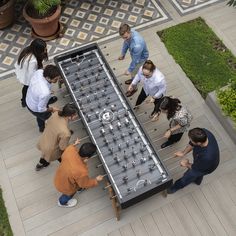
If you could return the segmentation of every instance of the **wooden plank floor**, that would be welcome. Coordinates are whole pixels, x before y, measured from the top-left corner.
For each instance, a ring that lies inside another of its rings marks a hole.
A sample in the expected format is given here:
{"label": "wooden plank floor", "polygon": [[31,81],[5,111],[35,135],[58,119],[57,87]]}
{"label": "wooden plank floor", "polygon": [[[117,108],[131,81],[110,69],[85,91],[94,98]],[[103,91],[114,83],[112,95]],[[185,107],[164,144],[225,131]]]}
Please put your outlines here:
{"label": "wooden plank floor", "polygon": [[[232,8],[226,7],[223,3],[181,18],[167,1],[161,0],[162,4],[168,9],[173,19],[165,25],[145,29],[142,33],[146,39],[150,52],[150,58],[155,62],[157,66],[166,76],[168,88],[167,94],[178,97],[192,111],[194,118],[191,127],[199,126],[208,128],[215,134],[219,143],[221,154],[221,163],[217,171],[205,178],[201,186],[191,185],[180,191],[165,198],[158,194],[122,211],[120,222],[116,221],[108,194],[102,190],[104,183],[97,187],[84,192],[75,197],[79,200],[78,206],[72,209],[65,209],[57,207],[57,199],[60,194],[53,188],[53,177],[58,164],[57,162],[52,163],[49,167],[39,172],[35,172],[34,168],[40,156],[36,146],[39,136],[35,119],[27,110],[20,107],[20,93],[21,87],[13,77],[0,82],[0,125],[0,181],[14,234],[18,236],[31,235],[36,236],[53,235],[115,236],[125,236],[192,235],[236,235],[236,171],[235,146],[205,104],[203,100],[181,69],[174,61],[158,38],[155,32],[170,25],[185,21],[201,15],[231,50],[236,53],[236,34],[235,27],[236,11]],[[168,158],[173,156],[174,152],[185,147],[188,140],[186,133],[179,143],[160,151],[160,146],[164,139],[160,139],[168,126],[168,122],[163,115],[158,122],[150,122],[148,117],[152,110],[152,105],[144,103],[137,112],[137,115],[154,142],[155,148],[174,179],[179,178],[185,170],[179,166],[179,158]],[[127,87],[123,84],[127,77],[122,75],[126,68],[129,59],[117,62],[122,42],[121,38],[110,42],[101,44],[100,46],[110,65],[125,91]],[[72,140],[77,137],[86,138],[87,134],[81,122],[71,123],[71,129],[75,130]],[[69,97],[64,98],[66,91],[59,90],[55,87],[56,95],[60,98],[56,105],[61,106],[70,101]],[[100,162],[95,158],[89,162],[91,176],[95,176],[103,171],[94,167]],[[138,92],[130,100],[131,104],[135,104]]]}

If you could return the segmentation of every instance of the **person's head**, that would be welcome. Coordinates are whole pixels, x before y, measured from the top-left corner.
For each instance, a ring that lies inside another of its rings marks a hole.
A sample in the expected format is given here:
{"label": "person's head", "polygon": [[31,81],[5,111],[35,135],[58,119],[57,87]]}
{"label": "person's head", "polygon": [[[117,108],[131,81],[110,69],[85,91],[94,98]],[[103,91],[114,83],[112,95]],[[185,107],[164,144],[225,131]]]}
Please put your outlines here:
{"label": "person's head", "polygon": [[37,61],[38,67],[38,69],[43,68],[43,63],[42,65],[43,60],[48,60],[47,47],[47,45],[45,41],[41,39],[37,38],[33,40],[30,45],[23,50],[20,55],[18,59],[18,64],[23,64],[26,57],[31,54],[32,55],[34,55]]}
{"label": "person's head", "polygon": [[125,40],[129,40],[131,37],[131,29],[129,25],[124,23],[124,24],[121,25],[119,29],[119,33],[121,37]]}
{"label": "person's head", "polygon": [[75,105],[73,104],[68,104],[70,103],[66,104],[63,108],[61,112],[60,110],[58,113],[59,116],[64,117],[69,119],[67,120],[72,120],[76,119],[77,115],[78,117],[77,110],[77,109]]}
{"label": "person's head", "polygon": [[191,142],[195,145],[202,146],[207,140],[207,135],[205,131],[203,130],[205,129],[200,128],[196,127],[198,128],[194,128],[190,130],[189,129],[188,135]]}
{"label": "person's head", "polygon": [[180,109],[181,108],[181,104],[180,100],[176,98],[172,98],[168,96],[164,96],[161,101],[160,106],[161,113],[162,112],[167,114],[167,119],[169,119],[173,117],[175,115],[176,111]]}
{"label": "person's head", "polygon": [[79,155],[85,160],[86,160],[91,157],[93,156],[96,151],[97,148],[96,147],[93,143],[85,143],[80,147],[79,151]]}
{"label": "person's head", "polygon": [[153,73],[156,68],[156,67],[152,61],[150,60],[146,60],[143,65],[142,68],[142,73],[145,78],[150,78],[153,74]]}
{"label": "person's head", "polygon": [[59,80],[57,79],[60,79],[60,72],[58,68],[59,67],[57,67],[54,65],[50,65],[52,64],[48,65],[47,65],[44,70],[43,73],[44,78],[50,83],[55,83]]}

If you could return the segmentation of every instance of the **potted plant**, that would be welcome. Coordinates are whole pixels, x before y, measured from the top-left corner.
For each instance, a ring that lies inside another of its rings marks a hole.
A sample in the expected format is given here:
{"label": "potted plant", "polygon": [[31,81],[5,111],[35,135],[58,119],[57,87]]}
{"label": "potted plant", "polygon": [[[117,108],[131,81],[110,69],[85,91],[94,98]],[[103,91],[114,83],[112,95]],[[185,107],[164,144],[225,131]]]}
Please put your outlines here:
{"label": "potted plant", "polygon": [[59,36],[60,35],[60,31],[61,25],[60,27],[59,19],[61,12],[61,5],[60,7],[61,0],[28,0],[26,4],[23,9],[23,15],[26,20],[31,24],[32,28],[32,35],[36,37],[39,37],[45,40],[50,40],[55,38]]}
{"label": "potted plant", "polygon": [[14,10],[15,0],[0,0],[0,29],[1,29],[5,28],[13,23],[14,17]]}

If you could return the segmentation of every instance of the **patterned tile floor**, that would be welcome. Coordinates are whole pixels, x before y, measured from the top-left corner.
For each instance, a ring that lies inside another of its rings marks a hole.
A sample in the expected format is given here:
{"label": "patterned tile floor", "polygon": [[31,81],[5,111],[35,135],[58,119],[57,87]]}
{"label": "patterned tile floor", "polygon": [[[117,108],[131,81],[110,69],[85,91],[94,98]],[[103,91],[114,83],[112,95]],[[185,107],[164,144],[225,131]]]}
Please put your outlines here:
{"label": "patterned tile floor", "polygon": [[180,15],[183,15],[188,14],[194,11],[198,10],[202,8],[218,2],[222,2],[226,0],[171,0],[172,5],[173,5]]}
{"label": "patterned tile floor", "polygon": [[[132,26],[139,28],[149,25],[161,23],[171,20],[166,11],[162,7],[159,1],[139,0],[134,1],[132,0],[114,1],[110,0],[79,0],[67,0],[65,5],[62,8],[62,13],[60,21],[64,26],[65,33],[63,37],[52,41],[48,42],[48,51],[50,56],[58,53],[62,51],[67,50],[82,44],[97,40],[104,37],[110,37],[117,33],[119,27],[122,22],[126,22]],[[17,20],[11,28],[0,31],[0,73],[13,68],[15,62],[22,48],[29,44],[32,39],[31,36],[31,28],[20,13],[22,10],[22,6],[18,6],[17,10],[18,14]]]}

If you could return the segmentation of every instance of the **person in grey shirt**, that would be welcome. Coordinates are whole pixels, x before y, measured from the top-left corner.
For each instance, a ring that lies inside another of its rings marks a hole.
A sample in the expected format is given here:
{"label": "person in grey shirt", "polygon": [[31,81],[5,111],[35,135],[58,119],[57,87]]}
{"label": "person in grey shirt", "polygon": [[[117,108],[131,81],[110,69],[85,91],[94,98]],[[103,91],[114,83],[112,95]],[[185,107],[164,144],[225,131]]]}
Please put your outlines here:
{"label": "person in grey shirt", "polygon": [[56,83],[60,77],[60,73],[58,68],[54,65],[47,65],[44,70],[40,69],[35,72],[34,73],[29,86],[26,97],[26,104],[29,111],[35,116],[36,116],[39,129],[40,132],[43,132],[45,127],[45,120],[46,120],[50,117],[52,112],[59,110],[57,109],[52,107],[48,107],[49,103],[50,103],[51,91],[51,85],[52,83]]}
{"label": "person in grey shirt", "polygon": [[137,90],[137,86],[139,82],[143,82],[143,87],[140,93],[136,102],[135,108],[137,108],[148,96],[152,96],[149,102],[154,103],[154,109],[149,117],[153,119],[153,120],[157,120],[160,114],[160,110],[159,108],[161,100],[161,99],[164,95],[166,91],[166,83],[164,75],[159,71],[151,60],[148,60],[144,62],[143,66],[141,66],[138,72],[130,85],[126,94],[127,97],[132,96],[135,90]]}

